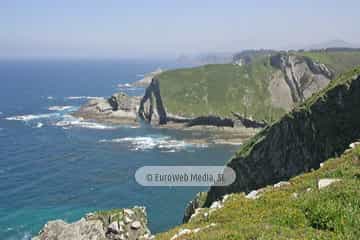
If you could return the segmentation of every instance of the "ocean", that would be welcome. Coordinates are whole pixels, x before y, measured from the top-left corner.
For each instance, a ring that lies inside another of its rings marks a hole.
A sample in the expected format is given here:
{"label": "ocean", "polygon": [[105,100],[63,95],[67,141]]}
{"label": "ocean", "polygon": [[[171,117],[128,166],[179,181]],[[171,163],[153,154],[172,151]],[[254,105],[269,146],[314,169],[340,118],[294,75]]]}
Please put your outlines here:
{"label": "ocean", "polygon": [[181,67],[179,64],[164,61],[148,60],[0,60],[0,239],[29,239],[40,230],[48,220],[63,219],[70,222],[79,219],[88,212],[106,209],[131,207],[137,205],[146,206],[149,220],[149,227],[153,233],[161,232],[181,222],[186,204],[197,192],[207,190],[203,187],[143,187],[136,183],[134,175],[138,168],[147,165],[223,165],[235,152],[238,146],[193,144],[185,141],[184,133],[175,130],[159,129],[143,124],[139,127],[120,125],[106,125],[74,118],[70,114],[91,98],[109,96],[115,92],[122,90],[131,95],[141,95],[145,89],[130,87],[126,84],[140,79],[142,75],[159,67],[167,69]]}

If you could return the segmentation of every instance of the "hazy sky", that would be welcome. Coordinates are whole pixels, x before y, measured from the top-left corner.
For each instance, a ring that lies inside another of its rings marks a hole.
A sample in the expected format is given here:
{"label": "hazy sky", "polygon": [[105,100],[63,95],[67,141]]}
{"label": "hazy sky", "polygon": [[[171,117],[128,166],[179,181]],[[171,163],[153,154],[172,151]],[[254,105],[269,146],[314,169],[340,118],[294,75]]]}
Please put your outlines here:
{"label": "hazy sky", "polygon": [[75,0],[0,0],[0,57],[99,57],[103,58],[152,57],[174,57],[180,54],[189,54],[205,52],[231,52],[247,48],[281,48],[302,46],[335,39],[340,39],[354,43],[360,43],[360,0],[239,0]]}

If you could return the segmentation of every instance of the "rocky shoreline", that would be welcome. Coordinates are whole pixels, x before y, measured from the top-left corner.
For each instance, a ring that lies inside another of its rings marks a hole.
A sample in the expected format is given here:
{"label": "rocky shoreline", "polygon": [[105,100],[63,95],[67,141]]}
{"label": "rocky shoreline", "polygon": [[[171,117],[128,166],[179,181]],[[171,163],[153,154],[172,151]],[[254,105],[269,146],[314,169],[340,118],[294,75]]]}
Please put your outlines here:
{"label": "rocky shoreline", "polygon": [[64,240],[123,240],[150,240],[154,238],[147,226],[147,215],[145,207],[135,207],[131,209],[117,209],[106,211],[101,211],[93,213],[89,213],[78,221],[73,223],[67,223],[61,220],[49,221],[38,234],[38,236],[33,237],[32,240],[55,240],[59,239]]}
{"label": "rocky shoreline", "polygon": [[106,98],[92,99],[85,104],[77,111],[71,114],[75,117],[106,124],[121,125],[139,126],[143,124],[148,124],[156,128],[182,130],[187,136],[186,141],[192,143],[217,144],[228,144],[239,145],[257,133],[262,128],[267,124],[257,122],[240,116],[234,113],[234,118],[224,118],[212,115],[189,118],[172,114],[166,111],[165,106],[162,101],[158,82],[156,78],[153,78],[150,84],[147,88],[143,97],[137,96],[129,96],[123,92],[116,93],[107,99]]}

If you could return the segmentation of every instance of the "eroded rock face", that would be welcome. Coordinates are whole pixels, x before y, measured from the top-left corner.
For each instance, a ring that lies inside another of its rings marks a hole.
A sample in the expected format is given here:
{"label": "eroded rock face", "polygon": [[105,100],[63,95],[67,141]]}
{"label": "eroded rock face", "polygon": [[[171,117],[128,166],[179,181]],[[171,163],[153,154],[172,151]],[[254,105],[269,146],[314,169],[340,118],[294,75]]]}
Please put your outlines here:
{"label": "eroded rock face", "polygon": [[[270,62],[273,67],[280,69],[283,74],[281,75],[276,75],[272,79],[269,85],[269,90],[272,96],[273,104],[278,107],[284,108],[289,111],[293,105],[304,101],[313,94],[324,88],[331,80],[334,76],[333,72],[323,64],[317,63],[309,58],[285,53],[279,53],[270,57]],[[287,97],[290,93],[291,99]]]}
{"label": "eroded rock face", "polygon": [[300,108],[296,109],[271,126],[264,130],[255,137],[252,142],[242,147],[239,152],[227,165],[234,169],[237,175],[236,181],[232,185],[225,187],[211,187],[207,195],[205,206],[210,206],[212,202],[220,199],[223,195],[234,192],[246,192],[289,179],[289,178],[304,172],[319,168],[322,161],[341,153],[353,142],[360,137],[360,77],[357,73],[350,81],[336,85],[310,102]]}
{"label": "eroded rock face", "polygon": [[158,79],[154,78],[153,78],[150,84],[146,89],[145,94],[141,100],[138,113],[140,118],[150,123],[153,123],[161,125],[166,124],[168,120],[167,118],[167,114],[161,97],[160,88]]}
{"label": "eroded rock face", "polygon": [[91,100],[82,106],[78,111],[73,114],[75,117],[79,117],[87,119],[91,119],[103,122],[107,122],[125,124],[132,124],[136,122],[138,117],[137,112],[139,107],[140,101],[140,97],[135,97],[129,96],[122,92],[120,92],[113,95],[108,99],[103,98],[95,99]]}
{"label": "eroded rock face", "polygon": [[188,222],[191,217],[195,212],[195,210],[203,206],[204,202],[204,201],[206,198],[207,193],[205,192],[199,192],[194,199],[189,202],[188,203],[185,209],[185,212],[183,217],[183,221],[184,223]]}
{"label": "eroded rock face", "polygon": [[120,110],[130,112],[136,112],[139,104],[138,98],[128,96],[128,95],[122,92],[120,92],[111,96],[108,100],[108,101],[111,106],[113,111],[117,111]]}
{"label": "eroded rock face", "polygon": [[141,239],[143,240],[152,239],[152,236],[147,226],[147,217],[145,208],[141,207],[135,207],[132,209],[121,209],[88,214],[85,218],[73,223],[67,223],[61,220],[57,220],[48,222],[36,237],[32,238],[32,240],[104,240],[112,239],[135,240]]}

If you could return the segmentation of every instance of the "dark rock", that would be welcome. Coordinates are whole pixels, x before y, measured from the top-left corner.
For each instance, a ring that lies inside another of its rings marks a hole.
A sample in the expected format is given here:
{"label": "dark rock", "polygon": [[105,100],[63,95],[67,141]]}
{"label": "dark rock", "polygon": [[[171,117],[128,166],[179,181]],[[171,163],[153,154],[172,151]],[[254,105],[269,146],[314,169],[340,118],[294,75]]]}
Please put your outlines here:
{"label": "dark rock", "polygon": [[242,116],[238,113],[232,112],[232,113],[241,123],[241,125],[247,128],[263,128],[267,126],[267,123],[263,122],[261,122],[246,118]]}
{"label": "dark rock", "polygon": [[218,116],[202,116],[193,119],[186,123],[186,126],[189,127],[200,125],[204,125],[222,127],[234,127],[234,122],[232,119],[226,118],[222,118]]}
{"label": "dark rock", "polygon": [[138,112],[140,118],[150,123],[152,123],[156,118],[158,125],[162,125],[167,123],[167,116],[163,102],[161,96],[159,82],[156,78],[153,78],[150,84],[146,89],[145,94],[141,100]]}

